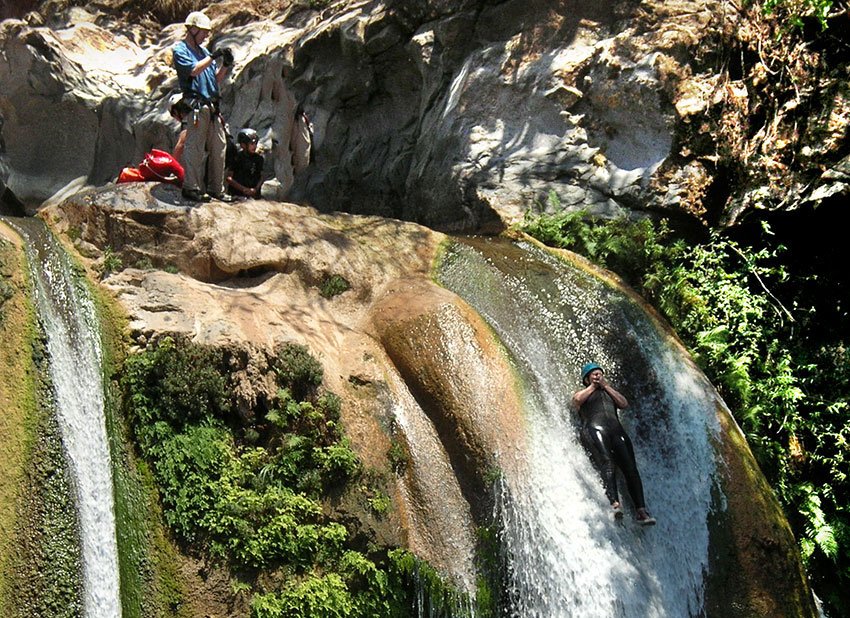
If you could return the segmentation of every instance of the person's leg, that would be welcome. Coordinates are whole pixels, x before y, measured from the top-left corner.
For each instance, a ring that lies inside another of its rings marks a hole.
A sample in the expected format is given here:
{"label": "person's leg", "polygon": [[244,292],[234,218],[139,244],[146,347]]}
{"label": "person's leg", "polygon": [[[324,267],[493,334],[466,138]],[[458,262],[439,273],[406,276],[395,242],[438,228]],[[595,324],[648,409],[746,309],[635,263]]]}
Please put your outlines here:
{"label": "person's leg", "polygon": [[581,442],[589,453],[602,478],[604,490],[609,501],[612,505],[619,502],[618,492],[616,480],[616,467],[610,453],[609,441],[603,429],[598,427],[584,427],[581,432]]}
{"label": "person's leg", "polygon": [[645,508],[645,501],[642,482],[638,471],[634,454],[633,446],[629,437],[624,431],[620,430],[611,435],[611,446],[614,460],[616,464],[621,470],[625,478],[628,490],[637,511]]}
{"label": "person's leg", "polygon": [[204,175],[204,165],[207,134],[210,117],[208,107],[203,107],[197,112],[190,113],[187,125],[187,131],[183,155],[183,165],[185,173],[183,188],[184,192],[195,191],[204,193],[202,186]]}
{"label": "person's leg", "polygon": [[226,153],[226,149],[227,143],[223,120],[219,114],[213,113],[209,125],[207,135],[208,163],[208,193],[220,196],[224,193],[225,185],[224,180]]}

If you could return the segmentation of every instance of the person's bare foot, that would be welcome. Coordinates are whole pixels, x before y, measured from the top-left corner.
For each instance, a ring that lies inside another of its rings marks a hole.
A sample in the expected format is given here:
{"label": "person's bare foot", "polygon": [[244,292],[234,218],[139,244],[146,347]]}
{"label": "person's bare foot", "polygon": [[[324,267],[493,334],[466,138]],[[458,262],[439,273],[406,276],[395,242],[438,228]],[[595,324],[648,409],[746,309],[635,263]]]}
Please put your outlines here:
{"label": "person's bare foot", "polygon": [[611,504],[614,514],[614,518],[618,520],[623,518],[623,512],[619,502],[615,502]]}

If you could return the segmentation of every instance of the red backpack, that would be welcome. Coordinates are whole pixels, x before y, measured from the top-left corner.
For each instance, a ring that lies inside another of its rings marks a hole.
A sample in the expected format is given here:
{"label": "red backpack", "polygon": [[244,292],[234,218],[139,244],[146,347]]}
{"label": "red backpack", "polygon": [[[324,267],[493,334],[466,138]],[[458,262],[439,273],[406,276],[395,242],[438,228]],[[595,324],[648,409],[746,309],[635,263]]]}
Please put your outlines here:
{"label": "red backpack", "polygon": [[144,181],[156,181],[182,185],[184,178],[184,170],[178,161],[169,153],[153,148],[145,157],[137,168],[129,167],[123,168],[118,178],[117,183]]}
{"label": "red backpack", "polygon": [[182,185],[184,178],[184,172],[183,168],[177,160],[169,153],[156,149],[152,149],[145,157],[143,161],[139,165],[139,172],[145,180],[165,182]]}

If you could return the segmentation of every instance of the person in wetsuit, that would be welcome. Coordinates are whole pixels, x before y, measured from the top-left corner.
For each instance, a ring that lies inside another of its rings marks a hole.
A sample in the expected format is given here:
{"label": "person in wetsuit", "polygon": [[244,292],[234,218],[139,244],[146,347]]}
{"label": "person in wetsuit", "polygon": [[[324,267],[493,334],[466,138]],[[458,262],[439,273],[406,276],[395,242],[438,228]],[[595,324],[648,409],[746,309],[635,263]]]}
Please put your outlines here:
{"label": "person in wetsuit", "polygon": [[578,411],[581,421],[580,436],[582,444],[590,454],[602,477],[604,489],[613,509],[615,518],[622,518],[622,509],[619,501],[616,474],[617,467],[621,470],[626,480],[627,487],[635,507],[637,522],[644,525],[656,524],[656,520],[647,511],[644,498],[642,482],[636,464],[632,443],[618,419],[617,410],[628,408],[628,400],[607,382],[601,367],[595,363],[588,363],[583,367],[581,377],[584,388],[573,395],[573,405]]}

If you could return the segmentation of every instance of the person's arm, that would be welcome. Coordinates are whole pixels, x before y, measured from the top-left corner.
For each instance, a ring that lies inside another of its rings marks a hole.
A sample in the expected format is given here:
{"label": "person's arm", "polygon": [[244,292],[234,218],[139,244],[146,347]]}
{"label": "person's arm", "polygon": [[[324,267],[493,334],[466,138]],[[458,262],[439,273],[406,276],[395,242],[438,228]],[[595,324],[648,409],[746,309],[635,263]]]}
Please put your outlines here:
{"label": "person's arm", "polygon": [[202,59],[196,62],[191,70],[190,74],[192,77],[196,77],[213,64],[214,60],[211,56],[207,56]]}
{"label": "person's arm", "polygon": [[261,154],[259,160],[260,161],[259,165],[258,176],[259,178],[253,190],[254,192],[252,197],[259,198],[261,193],[261,188],[264,182],[263,178],[264,158]]}
{"label": "person's arm", "polygon": [[240,183],[235,180],[232,172],[227,175],[226,180],[227,184],[238,192],[243,195],[248,195],[249,189],[244,186]]}
{"label": "person's arm", "polygon": [[[183,71],[188,72],[189,76],[193,78],[196,77],[212,65],[214,65],[216,59],[225,53],[221,50],[217,51],[212,54],[207,53],[205,57],[196,61],[194,57],[186,50],[177,47],[173,52],[173,59],[175,67],[179,71]],[[219,83],[225,78],[228,68],[223,62],[216,65],[216,78]]]}
{"label": "person's arm", "polygon": [[605,390],[612,399],[617,407],[622,410],[627,408],[629,404],[628,400],[608,383],[602,375],[599,383],[601,388]]}
{"label": "person's arm", "polygon": [[212,57],[208,55],[197,62],[195,56],[191,54],[186,44],[179,43],[172,49],[173,65],[179,75],[190,78],[194,78],[206,69],[213,61]]}
{"label": "person's arm", "polygon": [[[235,180],[232,171],[226,178],[227,184],[234,189],[241,195],[249,197],[257,197],[259,194],[259,184],[257,188],[248,187]],[[262,184],[261,180],[260,184]]]}
{"label": "person's arm", "polygon": [[573,405],[577,411],[585,402],[596,389],[596,384],[590,384],[585,388],[574,393],[572,400]]}
{"label": "person's arm", "polygon": [[229,66],[225,66],[222,62],[222,65],[217,69],[216,76],[216,80],[219,85],[223,82],[229,70]]}
{"label": "person's arm", "polygon": [[181,162],[183,152],[185,148],[185,144],[188,132],[187,129],[182,129],[179,134],[178,139],[173,151],[173,155],[175,159],[179,162]]}

